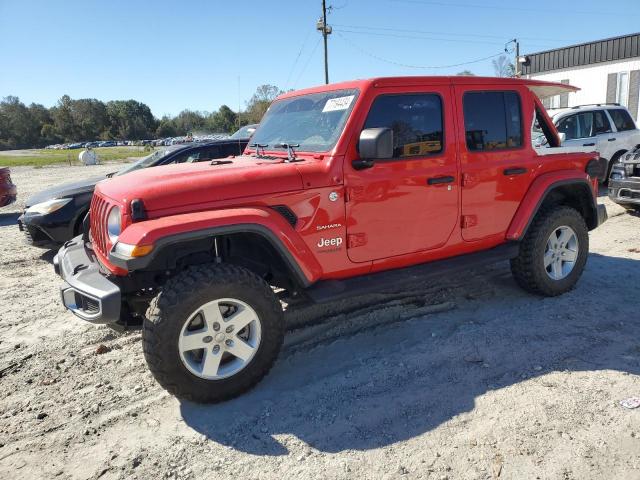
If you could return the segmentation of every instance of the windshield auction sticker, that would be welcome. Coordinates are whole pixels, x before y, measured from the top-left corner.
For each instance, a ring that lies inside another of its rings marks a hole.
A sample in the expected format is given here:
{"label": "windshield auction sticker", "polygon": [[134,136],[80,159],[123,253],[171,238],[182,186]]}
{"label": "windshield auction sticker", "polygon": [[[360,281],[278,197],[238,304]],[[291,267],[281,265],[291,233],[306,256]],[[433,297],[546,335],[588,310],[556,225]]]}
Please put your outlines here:
{"label": "windshield auction sticker", "polygon": [[354,98],[354,94],[349,96],[339,97],[330,99],[327,101],[322,111],[323,113],[332,111],[345,110],[349,107]]}

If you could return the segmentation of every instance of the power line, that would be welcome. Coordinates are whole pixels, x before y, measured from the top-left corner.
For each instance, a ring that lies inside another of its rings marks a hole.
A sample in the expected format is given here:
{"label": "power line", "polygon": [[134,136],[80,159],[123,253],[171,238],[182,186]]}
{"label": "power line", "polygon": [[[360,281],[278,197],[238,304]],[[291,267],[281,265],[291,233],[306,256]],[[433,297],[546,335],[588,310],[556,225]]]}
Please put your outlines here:
{"label": "power line", "polygon": [[289,82],[294,71],[296,67],[304,49],[309,38],[311,33],[311,29],[307,34],[296,57],[294,62],[291,68],[286,81],[285,84],[285,92],[289,86]]}
{"label": "power line", "polygon": [[318,47],[323,37],[319,37],[317,41],[308,58],[307,57],[307,62],[305,63],[303,68],[300,72],[294,84],[293,83],[293,87],[297,86],[298,83],[303,74],[306,70]]}
{"label": "power line", "polygon": [[430,66],[406,64],[384,58],[365,50],[358,45],[352,42],[338,31],[336,29],[336,34],[343,40],[352,47],[358,50],[362,53],[373,58],[383,62],[406,68],[417,69],[443,69],[463,66],[481,62],[503,55],[505,55],[503,51],[495,54],[471,61],[448,65]]}
{"label": "power line", "polygon": [[499,46],[504,44],[504,42],[492,42],[473,40],[455,39],[451,39],[428,37],[423,36],[407,35],[388,33],[369,32],[349,30],[339,29],[333,30],[337,32],[365,35],[389,37],[410,39],[414,39],[436,41],[452,42],[461,43],[471,43],[476,44],[480,43],[490,45],[497,45]]}
{"label": "power line", "polygon": [[[438,1],[416,0],[389,0],[394,2],[418,4],[427,5],[449,7],[464,8],[490,9],[507,10],[525,12],[534,12],[539,14],[542,10],[539,8],[513,7],[509,6],[465,3],[454,3]],[[553,13],[579,14],[584,15],[604,15],[619,16],[620,12],[606,11],[566,10],[559,10],[553,7]],[[639,15],[625,12],[625,15],[630,16],[637,16]]]}
{"label": "power line", "polygon": [[[442,35],[458,37],[474,37],[481,38],[500,39],[500,40],[504,39],[504,35],[495,35],[468,33],[446,32],[431,31],[408,29],[385,27],[361,25],[355,25],[335,24],[334,22],[333,26],[338,27],[375,31],[385,31],[407,33],[414,33],[432,35]],[[567,42],[567,39],[556,39],[537,37],[518,37],[521,39],[549,41],[552,42]]]}

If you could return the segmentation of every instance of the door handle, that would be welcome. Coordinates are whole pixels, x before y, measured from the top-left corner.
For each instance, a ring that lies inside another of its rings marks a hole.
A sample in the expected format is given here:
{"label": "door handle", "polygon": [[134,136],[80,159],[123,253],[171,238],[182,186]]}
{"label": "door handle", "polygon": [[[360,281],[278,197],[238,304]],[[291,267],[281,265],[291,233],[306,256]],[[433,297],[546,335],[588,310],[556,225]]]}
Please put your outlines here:
{"label": "door handle", "polygon": [[583,146],[594,146],[597,144],[593,143],[584,143]]}
{"label": "door handle", "polygon": [[522,167],[510,167],[512,168],[507,168],[503,170],[503,175],[508,176],[524,174],[527,172],[527,169]]}
{"label": "door handle", "polygon": [[427,184],[429,185],[433,185],[444,184],[453,183],[456,179],[452,176],[442,176],[438,177],[434,177],[427,179]]}
{"label": "door handle", "polygon": [[608,141],[610,142],[618,140],[615,138],[609,138]]}

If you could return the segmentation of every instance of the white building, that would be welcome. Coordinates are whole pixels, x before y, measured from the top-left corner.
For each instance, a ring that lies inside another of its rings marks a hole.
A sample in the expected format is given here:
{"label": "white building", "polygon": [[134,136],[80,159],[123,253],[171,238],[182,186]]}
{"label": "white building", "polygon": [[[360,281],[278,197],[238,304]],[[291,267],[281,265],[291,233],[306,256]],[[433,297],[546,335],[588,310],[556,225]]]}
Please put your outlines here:
{"label": "white building", "polygon": [[544,101],[546,108],[561,108],[587,104],[610,103],[618,103],[627,107],[635,119],[639,121],[640,101],[640,33],[628,35],[576,45],[526,55],[520,58],[526,62],[522,64],[522,76],[541,80],[568,83],[582,89],[577,92],[553,97]]}

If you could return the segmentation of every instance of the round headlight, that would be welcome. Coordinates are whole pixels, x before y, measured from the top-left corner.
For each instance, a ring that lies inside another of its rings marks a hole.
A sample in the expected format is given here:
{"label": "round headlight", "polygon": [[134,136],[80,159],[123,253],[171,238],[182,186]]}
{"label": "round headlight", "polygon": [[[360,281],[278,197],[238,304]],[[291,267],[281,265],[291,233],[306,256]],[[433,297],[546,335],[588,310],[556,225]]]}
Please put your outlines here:
{"label": "round headlight", "polygon": [[108,216],[107,221],[107,230],[109,238],[112,244],[115,244],[121,232],[121,219],[120,210],[117,206],[112,208]]}

